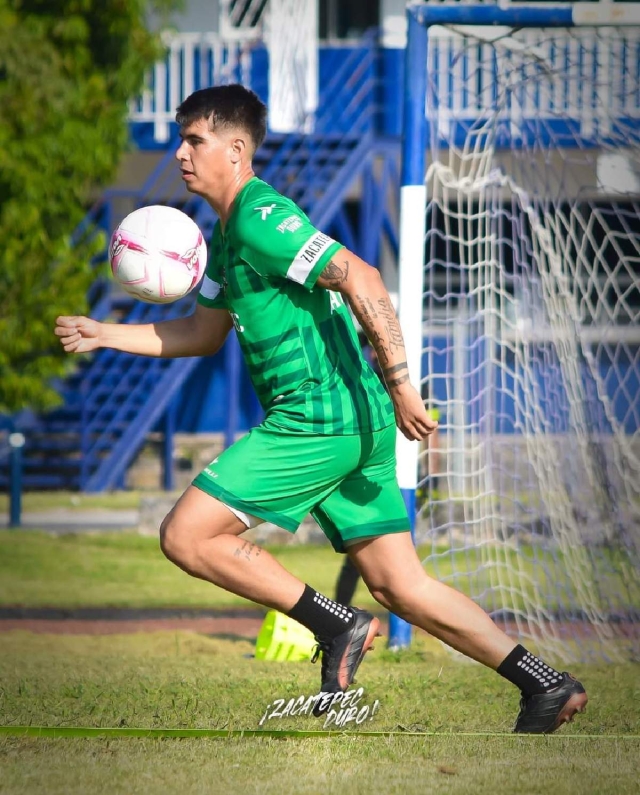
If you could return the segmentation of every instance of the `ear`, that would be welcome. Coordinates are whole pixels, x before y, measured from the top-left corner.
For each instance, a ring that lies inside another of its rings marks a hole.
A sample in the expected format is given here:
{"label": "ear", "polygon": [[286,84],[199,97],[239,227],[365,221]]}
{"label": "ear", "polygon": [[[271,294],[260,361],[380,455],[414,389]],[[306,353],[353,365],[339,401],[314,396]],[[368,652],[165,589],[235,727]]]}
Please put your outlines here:
{"label": "ear", "polygon": [[237,137],[230,141],[230,158],[232,163],[237,163],[241,161],[247,152],[247,147],[246,142],[243,138]]}

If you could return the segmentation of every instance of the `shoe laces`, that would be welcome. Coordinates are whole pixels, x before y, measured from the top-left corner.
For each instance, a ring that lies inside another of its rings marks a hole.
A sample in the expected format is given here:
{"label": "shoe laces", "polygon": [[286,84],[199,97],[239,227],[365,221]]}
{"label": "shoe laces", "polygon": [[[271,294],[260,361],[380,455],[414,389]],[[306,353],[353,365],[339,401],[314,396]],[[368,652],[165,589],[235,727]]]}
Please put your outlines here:
{"label": "shoe laces", "polygon": [[311,659],[311,663],[315,664],[322,653],[321,668],[321,677],[324,682],[327,670],[328,662],[328,658],[331,651],[332,641],[328,639],[322,639],[316,636],[316,644]]}

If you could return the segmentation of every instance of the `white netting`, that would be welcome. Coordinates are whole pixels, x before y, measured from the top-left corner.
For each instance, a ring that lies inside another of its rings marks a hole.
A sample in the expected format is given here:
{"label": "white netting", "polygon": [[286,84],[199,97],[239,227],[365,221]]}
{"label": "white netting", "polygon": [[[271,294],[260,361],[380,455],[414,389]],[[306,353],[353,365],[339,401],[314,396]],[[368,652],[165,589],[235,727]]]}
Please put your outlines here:
{"label": "white netting", "polygon": [[440,451],[423,455],[418,542],[426,546],[426,564],[438,577],[466,591],[522,637],[534,639],[548,657],[630,657],[638,654],[640,615],[640,179],[640,28],[512,31],[487,28],[440,30],[430,32],[427,110],[429,141],[424,373],[428,402],[441,412]]}

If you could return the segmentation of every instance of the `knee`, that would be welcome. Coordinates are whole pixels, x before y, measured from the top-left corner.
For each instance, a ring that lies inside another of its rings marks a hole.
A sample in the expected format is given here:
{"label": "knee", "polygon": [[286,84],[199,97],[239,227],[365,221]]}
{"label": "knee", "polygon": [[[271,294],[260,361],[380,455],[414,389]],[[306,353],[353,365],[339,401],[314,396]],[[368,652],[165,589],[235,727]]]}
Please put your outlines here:
{"label": "knee", "polygon": [[387,582],[372,583],[368,586],[371,593],[374,598],[380,605],[393,612],[397,612],[401,604],[406,601],[401,591],[398,586]]}
{"label": "knee", "polygon": [[178,524],[175,519],[173,510],[165,518],[161,524],[160,529],[160,547],[164,555],[172,562],[182,567],[186,566],[193,555],[193,550],[188,542],[186,534],[181,532]]}
{"label": "knee", "polygon": [[390,611],[392,611],[392,594],[389,589],[382,586],[378,587],[370,587],[369,589],[373,597],[381,606]]}
{"label": "knee", "polygon": [[403,618],[410,621],[416,610],[416,589],[409,584],[399,581],[388,581],[384,580],[367,584],[372,595],[377,602],[386,609]]}

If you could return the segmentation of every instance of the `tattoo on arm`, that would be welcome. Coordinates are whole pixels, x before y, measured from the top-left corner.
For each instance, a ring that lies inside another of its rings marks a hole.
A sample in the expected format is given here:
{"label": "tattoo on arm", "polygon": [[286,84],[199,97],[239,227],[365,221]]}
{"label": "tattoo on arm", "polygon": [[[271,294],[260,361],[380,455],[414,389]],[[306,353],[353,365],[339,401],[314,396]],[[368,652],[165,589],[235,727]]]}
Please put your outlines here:
{"label": "tattoo on arm", "polygon": [[370,325],[371,320],[376,317],[375,311],[371,302],[367,297],[363,297],[359,295],[356,295],[356,300],[358,304],[361,313],[365,321],[365,325]]}
{"label": "tattoo on arm", "polygon": [[405,361],[389,368],[385,368],[383,372],[386,378],[387,375],[391,375],[400,371],[408,368],[407,362]]}
{"label": "tattoo on arm", "polygon": [[328,283],[330,289],[337,290],[347,280],[349,271],[349,264],[348,260],[344,260],[343,266],[336,264],[332,259],[321,274],[321,278]]}
{"label": "tattoo on arm", "polygon": [[[406,361],[398,364],[387,367],[394,354],[401,350],[404,351],[404,341],[400,326],[391,302],[388,297],[378,299],[375,308],[368,296],[356,295],[355,300],[359,320],[376,351],[379,363],[386,380],[389,375],[396,373],[407,367]],[[386,381],[388,386],[396,386],[408,379],[408,377],[404,379],[398,378],[392,381]],[[384,328],[380,329],[380,319],[382,319]]]}
{"label": "tattoo on arm", "polygon": [[408,373],[396,379],[387,379],[386,382],[387,386],[390,388],[398,386],[408,381],[409,379],[409,375]]}
{"label": "tattoo on arm", "polygon": [[[403,375],[400,375],[403,371],[408,371],[408,367],[407,362],[403,360],[403,362],[383,370],[383,374],[387,387],[390,388],[398,386],[409,380],[409,376],[408,372]],[[391,377],[395,375],[397,377]]]}
{"label": "tattoo on arm", "polygon": [[377,314],[375,309],[371,301],[368,297],[365,296],[361,301],[365,304],[372,318],[377,318]]}
{"label": "tattoo on arm", "polygon": [[386,328],[388,333],[389,345],[392,351],[401,348],[404,350],[404,340],[396,314],[389,298],[380,298],[378,301],[379,313],[387,322]]}
{"label": "tattoo on arm", "polygon": [[389,360],[389,350],[384,341],[384,337],[375,331],[371,331],[370,341],[376,352],[381,369],[384,369]]}

